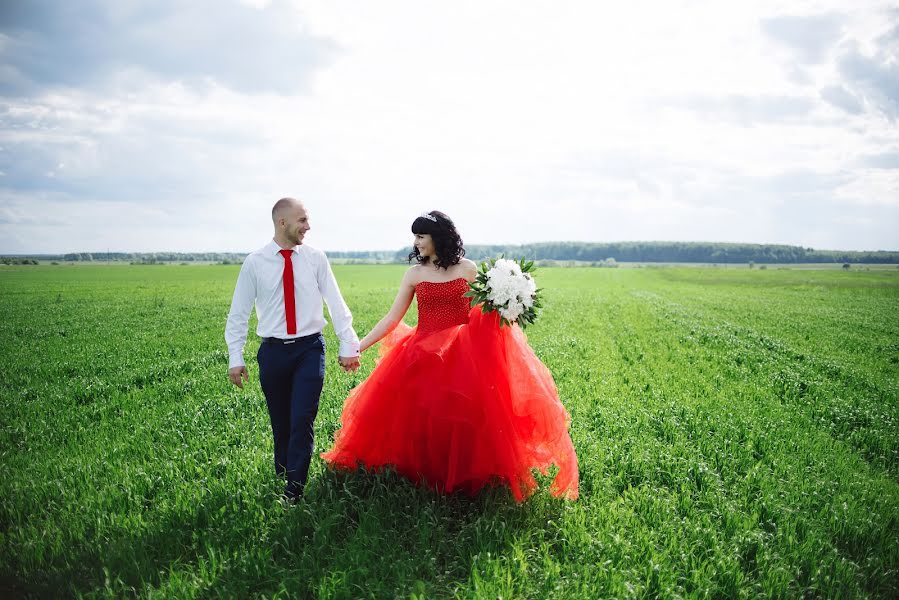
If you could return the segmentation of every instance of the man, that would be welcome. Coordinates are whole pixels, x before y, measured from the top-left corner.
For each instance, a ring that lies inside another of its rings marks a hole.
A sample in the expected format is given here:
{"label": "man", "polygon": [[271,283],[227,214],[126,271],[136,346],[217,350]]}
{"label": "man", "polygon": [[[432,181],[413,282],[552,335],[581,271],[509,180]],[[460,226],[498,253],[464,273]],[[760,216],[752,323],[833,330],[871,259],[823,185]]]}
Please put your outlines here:
{"label": "man", "polygon": [[301,496],[306,482],[313,446],[313,425],[318,409],[325,371],[325,343],[321,332],[325,324],[322,301],[326,302],[340,343],[339,362],[344,371],[355,371],[359,366],[359,340],[352,326],[352,316],[343,299],[325,254],[302,242],[310,227],[308,213],[302,202],[292,198],[281,198],[272,208],[274,231],[272,242],[246,257],[239,274],[225,330],[225,337],[229,351],[229,379],[240,389],[250,377],[243,356],[250,313],[255,303],[258,320],[257,334],[263,339],[257,355],[260,383],[267,402],[274,439],[274,457],[276,473],[287,478],[285,497],[291,503]]}

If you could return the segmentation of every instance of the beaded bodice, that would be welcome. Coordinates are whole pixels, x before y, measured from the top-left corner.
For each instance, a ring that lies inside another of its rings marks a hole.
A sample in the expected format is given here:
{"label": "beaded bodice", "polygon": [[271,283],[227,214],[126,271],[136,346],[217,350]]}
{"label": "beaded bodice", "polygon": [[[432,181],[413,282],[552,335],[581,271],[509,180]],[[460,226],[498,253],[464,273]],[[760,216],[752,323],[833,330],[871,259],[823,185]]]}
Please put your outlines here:
{"label": "beaded bodice", "polygon": [[458,278],[450,281],[438,283],[428,282],[421,282],[415,286],[418,309],[418,332],[431,332],[462,324],[467,324],[470,305],[470,299],[462,296],[469,288],[467,280],[463,278]]}

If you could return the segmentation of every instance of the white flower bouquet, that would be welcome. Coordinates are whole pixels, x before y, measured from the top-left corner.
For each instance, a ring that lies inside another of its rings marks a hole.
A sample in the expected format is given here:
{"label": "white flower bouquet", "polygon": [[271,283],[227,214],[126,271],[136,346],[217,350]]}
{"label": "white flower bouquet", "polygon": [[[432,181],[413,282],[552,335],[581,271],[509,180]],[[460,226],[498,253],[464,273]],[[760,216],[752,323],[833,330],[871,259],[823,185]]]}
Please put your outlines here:
{"label": "white flower bouquet", "polygon": [[535,321],[537,314],[537,309],[541,307],[541,301],[536,283],[531,274],[535,269],[533,261],[515,260],[500,258],[481,263],[477,278],[469,284],[470,290],[464,295],[471,298],[472,307],[481,304],[484,312],[499,312],[502,325],[510,325],[517,322],[522,328]]}

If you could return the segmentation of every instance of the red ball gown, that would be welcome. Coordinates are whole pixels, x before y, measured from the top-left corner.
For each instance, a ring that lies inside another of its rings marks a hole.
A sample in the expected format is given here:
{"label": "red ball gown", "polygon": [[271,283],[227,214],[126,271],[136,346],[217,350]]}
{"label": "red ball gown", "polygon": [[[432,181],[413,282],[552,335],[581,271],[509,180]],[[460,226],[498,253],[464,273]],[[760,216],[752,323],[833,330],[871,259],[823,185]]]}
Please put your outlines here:
{"label": "red ball gown", "polygon": [[352,390],[347,398],[333,448],[321,456],[333,466],[354,470],[359,463],[375,471],[389,465],[408,478],[447,493],[459,490],[472,494],[490,483],[505,483],[519,503],[537,489],[533,468],[546,475],[553,464],[558,468],[549,491],[554,496],[575,499],[578,494],[577,458],[568,431],[569,415],[561,403],[551,373],[528,346],[525,335],[517,325],[500,327],[498,313],[483,313],[480,307],[469,309],[467,280],[461,278],[442,283],[422,282],[415,287],[419,317],[418,327],[411,328],[402,323],[382,341],[379,362],[367,380]]}

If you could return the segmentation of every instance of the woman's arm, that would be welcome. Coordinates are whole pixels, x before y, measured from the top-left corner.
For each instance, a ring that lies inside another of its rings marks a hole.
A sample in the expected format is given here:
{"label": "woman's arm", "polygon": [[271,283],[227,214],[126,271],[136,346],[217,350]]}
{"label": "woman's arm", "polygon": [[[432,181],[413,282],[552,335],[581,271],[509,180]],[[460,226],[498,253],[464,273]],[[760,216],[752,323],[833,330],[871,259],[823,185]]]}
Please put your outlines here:
{"label": "woman's arm", "polygon": [[368,334],[364,337],[360,343],[360,352],[364,352],[365,350],[373,345],[395,328],[407,311],[413,298],[415,289],[413,281],[412,269],[409,269],[404,275],[399,290],[392,306],[388,312]]}

